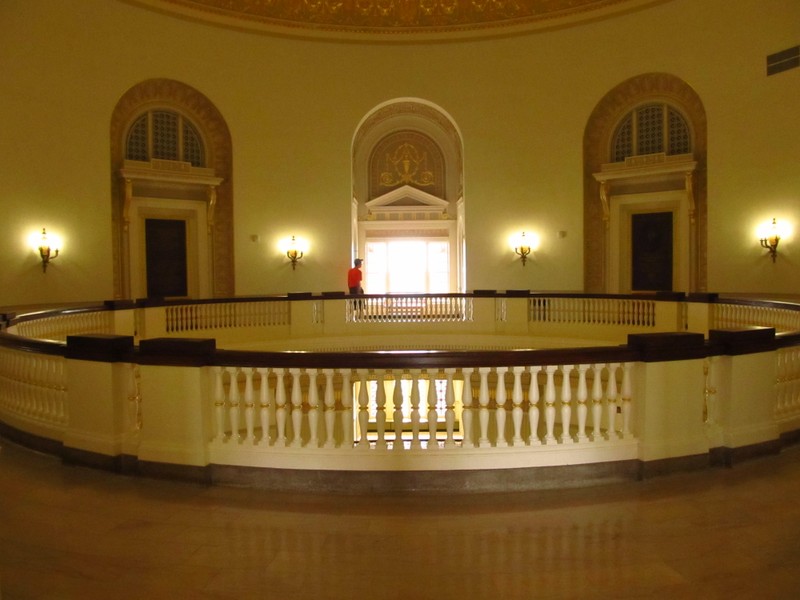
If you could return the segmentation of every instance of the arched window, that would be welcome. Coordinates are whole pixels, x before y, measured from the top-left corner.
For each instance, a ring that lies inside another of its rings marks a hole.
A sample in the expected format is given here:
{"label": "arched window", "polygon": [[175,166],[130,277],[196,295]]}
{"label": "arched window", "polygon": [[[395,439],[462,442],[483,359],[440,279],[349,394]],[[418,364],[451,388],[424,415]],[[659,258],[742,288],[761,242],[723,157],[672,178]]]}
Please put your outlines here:
{"label": "arched window", "polygon": [[179,113],[165,110],[150,110],[139,116],[133,123],[128,132],[126,139],[126,160],[148,161],[152,159],[159,159],[188,162],[195,167],[206,167],[205,148],[201,137],[195,125]]}
{"label": "arched window", "polygon": [[620,122],[612,138],[610,162],[623,162],[627,157],[661,153],[668,155],[691,154],[692,148],[691,131],[684,116],[675,108],[663,103],[648,103],[637,107],[626,115]]}

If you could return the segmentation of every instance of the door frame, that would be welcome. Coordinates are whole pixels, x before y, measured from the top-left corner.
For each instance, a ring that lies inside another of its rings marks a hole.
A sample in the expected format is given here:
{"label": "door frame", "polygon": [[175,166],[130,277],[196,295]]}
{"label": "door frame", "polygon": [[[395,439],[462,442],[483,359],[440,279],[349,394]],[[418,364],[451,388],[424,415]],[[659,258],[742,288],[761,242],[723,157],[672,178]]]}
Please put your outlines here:
{"label": "door frame", "polygon": [[632,293],[632,215],[660,212],[671,212],[673,216],[673,262],[672,285],[673,291],[690,291],[691,274],[690,269],[690,221],[689,200],[685,190],[670,190],[670,191],[615,195],[610,198],[610,213],[608,239],[608,293]]}
{"label": "door frame", "polygon": [[150,219],[181,220],[186,223],[187,294],[189,298],[210,297],[211,277],[210,247],[207,232],[207,214],[206,203],[202,201],[135,197],[131,199],[128,255],[129,259],[131,293],[133,298],[143,298],[147,296],[146,252],[145,235],[145,220]]}

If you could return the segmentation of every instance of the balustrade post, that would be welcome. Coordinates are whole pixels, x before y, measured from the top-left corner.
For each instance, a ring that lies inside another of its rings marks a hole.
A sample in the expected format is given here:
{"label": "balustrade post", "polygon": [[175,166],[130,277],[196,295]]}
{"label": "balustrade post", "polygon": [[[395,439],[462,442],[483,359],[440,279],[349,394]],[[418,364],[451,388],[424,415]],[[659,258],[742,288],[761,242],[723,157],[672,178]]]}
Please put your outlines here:
{"label": "balustrade post", "polygon": [[521,434],[523,412],[521,406],[523,399],[521,377],[525,368],[517,366],[512,368],[514,379],[512,391],[512,413],[513,429],[512,446],[518,446],[523,445],[523,440]]}
{"label": "balustrade post", "polygon": [[616,377],[616,372],[620,365],[619,363],[610,363],[608,366],[608,377],[606,389],[606,403],[608,420],[607,439],[612,440],[618,439],[618,435],[616,431],[616,423],[617,405],[618,391]]}
{"label": "balustrade post", "polygon": [[275,370],[276,378],[275,405],[276,403],[276,427],[277,431],[275,444],[286,447],[288,442],[286,435],[286,423],[287,419],[286,410],[286,404],[287,400],[284,380],[285,372],[285,368],[279,368]]}
{"label": "balustrade post", "polygon": [[254,430],[254,416],[255,408],[254,397],[253,380],[254,368],[248,368],[244,371],[245,375],[245,393],[244,397],[245,413],[246,435],[244,442],[252,445],[255,441]]}
{"label": "balustrade post", "polygon": [[[141,410],[141,395],[139,383],[139,369],[138,365],[130,364],[128,370],[128,427],[129,431],[138,433],[141,429],[142,425]],[[51,397],[49,411],[50,418],[55,419],[59,418],[57,397]],[[58,389],[52,389],[52,396],[58,393]],[[55,376],[51,378],[55,381]],[[55,362],[52,367],[55,368]]]}
{"label": "balustrade post", "polygon": [[544,397],[545,405],[545,415],[546,427],[545,444],[549,445],[558,443],[554,433],[556,411],[555,407],[556,395],[554,377],[555,372],[559,368],[555,365],[547,365],[545,368],[546,376],[545,393]]}
{"label": "balustrade post", "polygon": [[303,416],[301,381],[301,370],[297,368],[290,368],[289,371],[292,378],[291,399],[291,418],[292,426],[290,446],[297,448],[302,447],[302,414]]}
{"label": "balustrade post", "polygon": [[623,370],[621,391],[622,411],[622,439],[629,439],[634,438],[630,428],[630,424],[632,404],[631,375],[632,363],[627,362],[622,365]]}
{"label": "balustrade post", "polygon": [[[16,386],[12,395],[11,409],[33,419],[42,427],[53,431],[53,437],[62,439],[65,453],[70,459],[103,465],[113,464],[113,457],[121,455],[128,441],[132,447],[137,439],[129,434],[137,432],[131,429],[126,414],[131,393],[132,366],[126,360],[133,347],[133,338],[129,336],[67,336],[66,358],[11,351],[12,371],[21,385]],[[0,358],[5,369],[6,351]]]}
{"label": "balustrade post", "polygon": [[269,383],[268,379],[269,369],[265,368],[257,368],[260,375],[259,404],[259,412],[262,435],[259,444],[267,448],[270,444],[270,409],[272,402],[272,395],[269,387]]}
{"label": "balustrade post", "polygon": [[365,368],[357,371],[359,379],[358,408],[359,439],[358,446],[359,450],[369,450],[368,431],[368,409],[369,399],[367,385],[367,376],[368,372]]}
{"label": "balustrade post", "polygon": [[531,366],[529,369],[531,378],[530,380],[528,396],[528,416],[530,431],[529,445],[534,446],[542,445],[538,435],[538,429],[540,414],[540,410],[538,406],[540,398],[538,382],[538,374],[541,370],[541,366]]}
{"label": "balustrade post", "polygon": [[603,399],[602,372],[605,367],[605,363],[597,363],[592,366],[593,373],[592,394],[592,413],[593,429],[591,437],[592,441],[596,442],[604,440],[601,430]]}
{"label": "balustrade post", "polygon": [[335,401],[334,378],[334,369],[323,369],[323,373],[325,378],[325,388],[323,396],[325,431],[325,440],[324,447],[333,449],[336,445],[335,432]]}
{"label": "balustrade post", "polygon": [[469,448],[475,447],[473,429],[473,396],[471,384],[471,376],[473,372],[473,368],[462,368],[463,383],[462,390],[462,424],[463,432],[462,447]]}
{"label": "balustrade post", "polygon": [[223,444],[225,440],[225,400],[223,376],[224,369],[218,366],[213,368],[214,384],[214,410],[215,418],[216,432],[213,442]]}
{"label": "balustrade post", "polygon": [[353,402],[353,385],[351,379],[351,371],[345,368],[342,372],[342,380],[341,401],[342,409],[342,427],[343,445],[346,447],[352,447],[354,442],[354,437],[353,433],[355,420],[353,411],[354,407]]}
{"label": "balustrade post", "polygon": [[230,442],[238,443],[242,440],[239,432],[240,396],[237,378],[239,370],[238,367],[227,367],[226,370],[229,375],[228,404],[229,410],[229,420],[231,428],[230,436],[225,441]]}
{"label": "balustrade post", "polygon": [[587,410],[586,403],[588,396],[586,377],[586,373],[589,368],[589,364],[580,364],[578,367],[579,378],[576,397],[578,404],[577,408],[578,418],[578,423],[577,442],[583,442],[589,441],[586,432]]}
{"label": "balustrade post", "polygon": [[744,328],[723,330],[713,329],[709,332],[709,341],[725,350],[725,354],[714,361],[716,395],[719,406],[719,421],[726,461],[730,464],[735,463],[741,454],[745,456],[774,453],[780,448],[781,423],[787,416],[776,413],[780,387],[778,355],[786,349],[777,349],[775,342],[775,330],[771,328]]}
{"label": "balustrade post", "polygon": [[488,376],[491,369],[487,367],[481,367],[478,369],[480,376],[479,399],[479,416],[480,434],[478,444],[479,447],[484,447],[490,445],[488,435],[489,413],[489,405]]}
{"label": "balustrade post", "polygon": [[410,396],[411,408],[412,437],[411,446],[412,450],[421,448],[420,431],[420,421],[421,423],[420,408],[419,377],[420,371],[416,369],[411,370],[412,384]]}
{"label": "balustrade post", "polygon": [[398,451],[403,450],[404,446],[402,438],[403,426],[403,402],[404,400],[402,390],[402,372],[397,372],[394,377],[393,400],[394,409],[393,414],[393,418],[394,440],[392,449]]}
{"label": "balustrade post", "polygon": [[435,381],[436,371],[431,369],[427,371],[428,375],[427,407],[428,433],[429,435],[427,445],[427,449],[434,450],[439,448],[437,438],[438,423],[437,404],[436,379]]}
{"label": "balustrade post", "polygon": [[571,415],[571,390],[570,373],[573,369],[573,365],[561,365],[562,377],[561,398],[562,435],[561,438],[561,444],[570,444],[574,441],[570,435]]}
{"label": "balustrade post", "polygon": [[455,372],[455,368],[444,368],[446,379],[445,401],[446,405],[445,419],[447,435],[444,444],[445,448],[455,447],[454,435],[455,417],[455,412],[454,408],[455,402],[455,396],[453,386],[453,380]]}
{"label": "balustrade post", "polygon": [[497,431],[496,436],[496,447],[508,447],[508,443],[505,436],[506,408],[505,408],[507,397],[505,382],[505,375],[508,370],[508,367],[496,367],[497,380],[495,394],[495,403],[496,407],[495,418],[496,427]]}
{"label": "balustrade post", "polygon": [[383,449],[387,448],[387,443],[385,435],[386,431],[386,403],[385,380],[385,371],[381,369],[377,373],[376,406],[376,421],[377,433],[376,448]]}
{"label": "balustrade post", "polygon": [[308,414],[309,436],[308,445],[313,448],[317,448],[320,444],[318,427],[319,413],[319,393],[317,381],[317,369],[311,368],[306,371],[309,379],[308,390]]}

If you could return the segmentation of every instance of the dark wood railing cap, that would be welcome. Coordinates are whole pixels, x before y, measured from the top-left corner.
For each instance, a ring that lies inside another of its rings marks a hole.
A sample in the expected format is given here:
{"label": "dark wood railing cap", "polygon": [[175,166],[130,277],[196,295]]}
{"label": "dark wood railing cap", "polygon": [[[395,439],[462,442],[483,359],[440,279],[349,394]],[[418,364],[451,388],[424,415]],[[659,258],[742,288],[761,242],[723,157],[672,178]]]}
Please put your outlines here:
{"label": "dark wood railing cap", "polygon": [[84,335],[69,335],[66,340],[67,346],[65,356],[69,359],[85,360],[103,362],[114,362],[129,361],[134,348],[133,337],[129,336],[108,334],[88,334]]}

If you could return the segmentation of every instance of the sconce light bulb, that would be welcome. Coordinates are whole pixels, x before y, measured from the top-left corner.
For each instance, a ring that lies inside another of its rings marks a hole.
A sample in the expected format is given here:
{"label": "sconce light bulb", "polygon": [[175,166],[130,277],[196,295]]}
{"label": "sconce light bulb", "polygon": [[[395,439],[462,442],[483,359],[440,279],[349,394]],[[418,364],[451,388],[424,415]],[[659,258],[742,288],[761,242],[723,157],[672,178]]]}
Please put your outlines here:
{"label": "sconce light bulb", "polygon": [[781,238],[778,223],[774,217],[769,227],[762,235],[760,239],[760,243],[763,248],[768,250],[772,261],[775,262],[777,254],[777,248]]}

